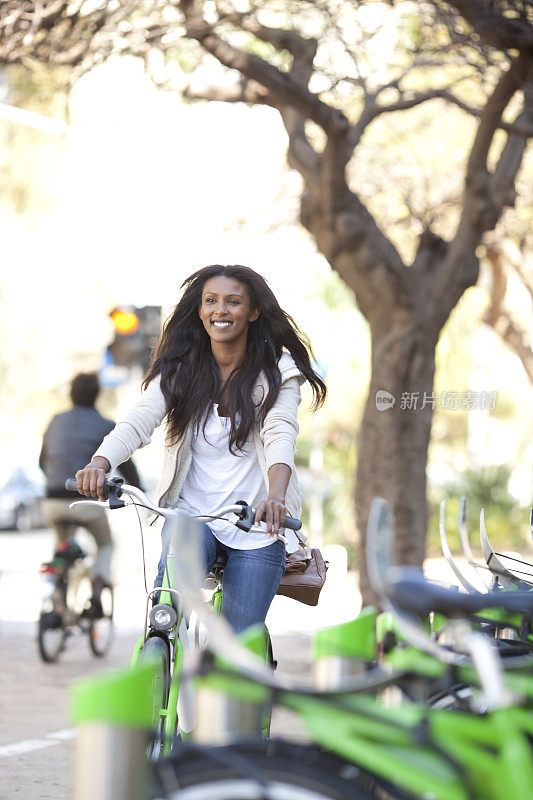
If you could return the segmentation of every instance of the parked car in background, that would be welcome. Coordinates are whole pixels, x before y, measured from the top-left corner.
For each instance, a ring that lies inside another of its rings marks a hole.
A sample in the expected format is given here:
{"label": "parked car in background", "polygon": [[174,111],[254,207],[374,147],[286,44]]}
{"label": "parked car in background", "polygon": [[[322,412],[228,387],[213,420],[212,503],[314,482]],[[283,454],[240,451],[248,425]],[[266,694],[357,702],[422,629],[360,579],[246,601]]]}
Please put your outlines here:
{"label": "parked car in background", "polygon": [[37,469],[32,470],[22,467],[17,467],[12,471],[7,480],[0,488],[0,528],[22,531],[40,527],[46,527],[42,509],[42,501],[45,495],[45,479],[43,473]]}

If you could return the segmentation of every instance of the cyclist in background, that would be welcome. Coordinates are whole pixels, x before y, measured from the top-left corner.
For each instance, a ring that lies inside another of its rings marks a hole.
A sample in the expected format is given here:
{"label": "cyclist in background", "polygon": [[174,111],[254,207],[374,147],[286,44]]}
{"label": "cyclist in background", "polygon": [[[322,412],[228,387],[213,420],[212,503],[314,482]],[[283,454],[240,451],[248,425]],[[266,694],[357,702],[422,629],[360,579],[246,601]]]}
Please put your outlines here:
{"label": "cyclist in background", "polygon": [[[45,432],[39,460],[39,464],[46,477],[46,497],[44,501],[44,514],[48,525],[56,532],[56,555],[67,554],[65,550],[77,527],[85,527],[92,535],[98,548],[91,575],[92,585],[91,611],[98,617],[100,606],[99,598],[102,587],[111,585],[111,561],[113,546],[110,527],[104,509],[94,506],[79,506],[75,511],[68,508],[73,498],[65,488],[65,481],[75,473],[80,464],[90,459],[95,449],[114,427],[114,422],[104,417],[94,408],[100,389],[97,373],[79,373],[72,379],[70,393],[73,406],[70,410],[54,415]],[[120,471],[127,483],[142,488],[138,472],[130,459],[120,466]]]}
{"label": "cyclist in background", "polygon": [[[149,443],[152,432],[166,418],[167,436],[163,471],[158,488],[156,504],[205,515],[242,497],[257,509],[255,524],[259,526],[263,513],[266,519],[262,533],[241,531],[219,519],[203,525],[201,547],[205,572],[212,570],[217,555],[227,559],[223,578],[222,613],[237,633],[264,621],[285,570],[285,544],[276,538],[287,514],[300,517],[301,499],[294,464],[300,385],[308,380],[313,391],[315,409],[324,402],[327,387],[311,365],[311,345],[279,303],[263,277],[248,267],[214,265],[201,269],[185,280],[183,295],[165,325],[152,367],[145,378],[143,398],[101,444],[90,462],[76,474],[78,491],[91,497],[101,496],[106,472],[130,457],[136,449]],[[162,586],[168,543],[168,528],[163,527],[163,550],[155,586]]]}

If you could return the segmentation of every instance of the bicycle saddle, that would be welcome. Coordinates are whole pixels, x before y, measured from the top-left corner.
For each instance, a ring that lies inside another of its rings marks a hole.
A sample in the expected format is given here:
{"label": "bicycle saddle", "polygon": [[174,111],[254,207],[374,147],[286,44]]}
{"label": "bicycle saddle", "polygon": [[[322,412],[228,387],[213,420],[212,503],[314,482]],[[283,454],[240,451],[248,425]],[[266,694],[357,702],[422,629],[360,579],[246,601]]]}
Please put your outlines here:
{"label": "bicycle saddle", "polygon": [[487,608],[502,608],[511,613],[520,613],[533,614],[533,591],[505,591],[484,593],[478,592],[465,593],[453,588],[448,588],[432,583],[425,578],[421,569],[410,567],[392,567],[386,574],[386,593],[392,603],[417,615],[427,615],[430,611],[442,613],[447,616],[461,616],[467,614],[473,614]]}

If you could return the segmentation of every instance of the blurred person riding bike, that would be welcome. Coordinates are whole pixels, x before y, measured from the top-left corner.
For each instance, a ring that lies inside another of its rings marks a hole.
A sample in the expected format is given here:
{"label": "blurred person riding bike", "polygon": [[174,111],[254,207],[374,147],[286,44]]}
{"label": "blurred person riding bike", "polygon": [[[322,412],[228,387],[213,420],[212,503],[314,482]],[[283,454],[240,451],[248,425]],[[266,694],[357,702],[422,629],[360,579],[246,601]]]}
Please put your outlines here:
{"label": "blurred person riding bike", "polygon": [[[300,385],[308,380],[313,392],[315,410],[325,401],[326,386],[311,364],[311,345],[279,303],[263,277],[248,267],[214,265],[198,270],[182,283],[183,294],[164,327],[153,363],[143,382],[143,397],[104,440],[89,463],[76,473],[78,491],[90,497],[102,497],[106,473],[128,459],[137,448],[147,445],[155,428],[166,418],[166,438],[163,469],[157,491],[156,504],[204,515],[241,497],[257,509],[254,522],[262,531],[245,533],[226,521],[214,520],[202,526],[201,549],[205,574],[213,569],[217,557],[225,559],[221,612],[237,633],[264,621],[285,570],[286,547],[277,537],[286,516],[300,517],[301,497],[294,465]],[[155,586],[162,586],[170,533],[165,524],[162,533],[163,547]],[[293,538],[291,550],[299,546]]]}
{"label": "blurred person riding bike", "polygon": [[[79,548],[72,540],[76,527],[83,527],[93,536],[97,549],[95,561],[91,571],[92,593],[91,603],[88,613],[98,617],[100,610],[100,591],[106,586],[111,586],[111,563],[113,548],[112,536],[105,509],[93,506],[81,506],[74,511],[69,508],[73,496],[65,488],[65,481],[76,471],[80,463],[88,461],[102,440],[114,427],[115,423],[103,417],[94,406],[101,388],[96,373],[79,373],[71,380],[70,395],[73,405],[70,410],[56,415],[52,418],[44,434],[39,464],[46,477],[46,496],[43,506],[46,522],[56,533],[56,549],[54,555],[68,562],[78,555]],[[120,466],[120,472],[128,483],[141,488],[140,476],[133,462],[129,460]]]}

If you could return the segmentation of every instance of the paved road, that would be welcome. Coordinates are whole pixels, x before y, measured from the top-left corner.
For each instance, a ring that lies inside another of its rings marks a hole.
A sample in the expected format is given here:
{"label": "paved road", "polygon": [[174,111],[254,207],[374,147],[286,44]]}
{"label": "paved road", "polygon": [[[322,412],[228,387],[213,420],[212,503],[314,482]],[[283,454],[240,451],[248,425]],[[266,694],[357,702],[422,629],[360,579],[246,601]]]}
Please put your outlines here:
{"label": "paved road", "polygon": [[[56,664],[42,664],[37,653],[34,624],[3,622],[0,627],[0,643],[2,651],[2,667],[0,675],[0,693],[2,713],[0,720],[0,800],[71,800],[73,793],[74,732],[69,715],[69,696],[71,684],[85,676],[93,675],[127,663],[138,634],[136,630],[120,629],[110,654],[103,660],[96,659],[90,655],[85,637],[77,637],[69,642],[69,646]],[[282,668],[299,675],[308,671],[308,636],[280,635],[275,637],[274,646]],[[300,729],[285,712],[279,712],[273,720],[272,733],[299,735]]]}
{"label": "paved road", "polygon": [[1,622],[0,627],[0,643],[2,651],[2,668],[0,674],[0,692],[2,713],[0,720],[0,800],[46,800],[70,800],[72,796],[73,729],[69,716],[69,693],[72,682],[83,676],[106,670],[112,665],[123,665],[136,638],[134,631],[121,631],[109,656],[105,661],[96,660],[90,655],[85,637],[74,638],[58,664],[43,664],[38,655],[35,637],[35,625],[31,623]]}
{"label": "paved road", "polygon": [[[69,715],[69,694],[71,684],[81,678],[127,664],[144,619],[145,600],[139,539],[132,536],[130,524],[115,528],[117,591],[117,636],[111,652],[105,659],[97,659],[91,654],[85,636],[74,636],[57,664],[45,664],[39,659],[35,636],[40,600],[39,564],[50,556],[54,540],[50,531],[35,531],[25,534],[0,532],[0,642],[3,666],[0,671],[0,800],[71,800],[73,792],[72,784],[74,733]],[[311,631],[326,620],[333,624],[358,612],[358,596],[351,585],[344,585],[345,595],[339,594],[341,581],[333,579],[318,608],[305,607],[285,598],[276,598],[268,620],[280,669],[293,674],[303,681],[309,678],[309,650]],[[300,727],[285,711],[279,711],[273,717],[272,734],[301,736]],[[149,580],[157,561],[159,546],[158,537],[151,534],[145,543]]]}

